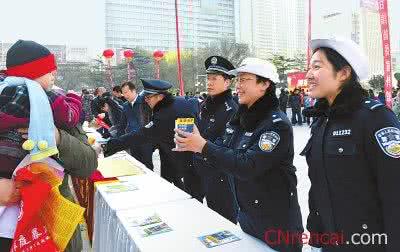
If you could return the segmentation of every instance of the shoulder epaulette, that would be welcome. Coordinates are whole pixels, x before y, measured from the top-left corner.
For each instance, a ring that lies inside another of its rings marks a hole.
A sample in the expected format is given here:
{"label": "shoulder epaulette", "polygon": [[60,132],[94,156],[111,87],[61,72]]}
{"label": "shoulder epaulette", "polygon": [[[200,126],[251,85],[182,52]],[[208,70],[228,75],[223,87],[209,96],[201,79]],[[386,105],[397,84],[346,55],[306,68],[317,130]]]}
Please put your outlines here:
{"label": "shoulder epaulette", "polygon": [[368,99],[364,101],[363,102],[363,106],[372,111],[376,109],[377,108],[384,106],[385,105],[380,102],[372,99]]}

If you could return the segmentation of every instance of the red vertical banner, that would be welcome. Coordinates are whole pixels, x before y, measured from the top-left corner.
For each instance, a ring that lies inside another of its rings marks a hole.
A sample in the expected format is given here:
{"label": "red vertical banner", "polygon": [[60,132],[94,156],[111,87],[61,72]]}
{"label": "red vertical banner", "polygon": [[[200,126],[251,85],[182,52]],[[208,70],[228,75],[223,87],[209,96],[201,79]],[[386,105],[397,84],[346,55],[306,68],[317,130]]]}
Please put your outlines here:
{"label": "red vertical banner", "polygon": [[307,69],[308,69],[310,65],[311,51],[311,47],[310,49],[311,43],[311,36],[312,16],[312,12],[311,14],[312,8],[312,0],[309,0],[308,13],[308,33],[307,50]]}
{"label": "red vertical banner", "polygon": [[180,46],[179,29],[179,25],[178,6],[178,0],[175,0],[175,8],[176,26],[176,30],[177,48],[177,53],[178,71],[178,77],[180,89],[180,96],[183,96],[184,94],[184,83],[182,73],[181,57],[180,50]]}
{"label": "red vertical banner", "polygon": [[387,0],[378,0],[378,4],[380,17],[381,32],[382,36],[382,41],[384,61],[384,79],[385,81],[384,86],[386,105],[387,107],[392,108],[392,67],[391,56],[390,37],[389,22],[388,9]]}

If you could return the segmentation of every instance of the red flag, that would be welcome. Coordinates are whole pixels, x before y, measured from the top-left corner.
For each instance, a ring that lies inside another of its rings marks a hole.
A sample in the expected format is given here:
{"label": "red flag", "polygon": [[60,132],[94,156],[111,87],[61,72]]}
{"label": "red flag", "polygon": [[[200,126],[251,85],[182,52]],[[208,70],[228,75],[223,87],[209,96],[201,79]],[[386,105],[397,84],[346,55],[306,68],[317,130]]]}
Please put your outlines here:
{"label": "red flag", "polygon": [[385,83],[384,86],[386,106],[392,109],[392,71],[391,54],[390,37],[389,26],[389,22],[388,9],[387,0],[378,0],[378,6],[380,17],[381,30],[384,61],[384,79]]}
{"label": "red flag", "polygon": [[49,196],[51,190],[51,186],[39,179],[38,175],[33,173],[26,168],[23,168],[17,172],[16,181],[24,183],[24,186],[20,188],[21,194],[21,209],[12,245],[11,252],[22,252],[26,251],[45,252],[54,252],[59,251],[51,238],[39,214],[42,206]]}

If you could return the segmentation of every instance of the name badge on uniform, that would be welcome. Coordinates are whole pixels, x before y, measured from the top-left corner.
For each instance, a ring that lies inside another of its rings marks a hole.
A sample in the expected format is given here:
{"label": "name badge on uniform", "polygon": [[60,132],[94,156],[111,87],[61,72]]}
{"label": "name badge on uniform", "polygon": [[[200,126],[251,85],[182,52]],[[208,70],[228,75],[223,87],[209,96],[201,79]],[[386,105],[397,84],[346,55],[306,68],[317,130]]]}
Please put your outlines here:
{"label": "name badge on uniform", "polygon": [[332,136],[351,136],[352,134],[352,130],[350,129],[345,129],[341,130],[336,130],[332,132]]}
{"label": "name badge on uniform", "polygon": [[230,128],[226,128],[226,132],[227,134],[231,134],[235,131],[234,130]]}
{"label": "name badge on uniform", "polygon": [[245,135],[246,137],[250,137],[254,134],[251,132],[246,132]]}
{"label": "name badge on uniform", "polygon": [[143,127],[147,128],[151,128],[153,125],[153,121],[151,121],[146,125]]}
{"label": "name badge on uniform", "polygon": [[258,144],[260,149],[265,152],[272,152],[276,147],[280,141],[280,135],[273,131],[267,131],[261,135],[259,140],[259,144]]}
{"label": "name badge on uniform", "polygon": [[400,129],[393,127],[387,127],[377,131],[375,134],[376,139],[379,144],[380,148],[382,149],[385,154],[393,158],[400,158]]}

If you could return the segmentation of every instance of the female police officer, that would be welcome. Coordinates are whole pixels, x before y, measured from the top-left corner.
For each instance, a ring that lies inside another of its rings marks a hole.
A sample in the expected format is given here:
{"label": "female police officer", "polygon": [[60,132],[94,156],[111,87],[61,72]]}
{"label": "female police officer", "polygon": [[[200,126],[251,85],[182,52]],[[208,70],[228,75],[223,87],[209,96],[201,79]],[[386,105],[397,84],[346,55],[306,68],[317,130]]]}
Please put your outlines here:
{"label": "female police officer", "polygon": [[[400,126],[393,113],[382,104],[367,98],[366,92],[361,87],[359,81],[368,75],[366,58],[354,42],[337,38],[335,39],[318,39],[312,41],[313,54],[310,69],[307,74],[310,96],[319,99],[314,108],[305,111],[305,115],[319,117],[312,127],[312,136],[302,154],[306,156],[309,167],[309,175],[311,182],[309,197],[310,212],[307,225],[309,231],[315,234],[330,233],[341,233],[345,239],[324,240],[318,239],[311,240],[313,246],[323,247],[322,251],[352,251],[391,252],[400,251],[400,198],[397,194],[400,190]],[[385,242],[385,233],[387,237],[387,245],[376,244]]]}
{"label": "female police officer", "polygon": [[260,239],[264,240],[273,248],[279,251],[301,251],[301,246],[294,241],[294,244],[287,244],[278,237],[278,232],[302,231],[301,215],[297,199],[295,169],[292,164],[293,158],[293,137],[291,124],[284,113],[279,110],[279,103],[275,93],[275,82],[279,80],[274,66],[269,63],[256,59],[247,59],[235,72],[239,74],[239,78],[236,88],[239,98],[240,108],[226,128],[223,142],[213,142],[205,140],[199,133],[196,127],[193,133],[186,133],[176,129],[175,141],[179,147],[175,151],[190,151],[202,154],[203,160],[207,161],[211,166],[228,174],[231,189],[235,202],[239,208],[238,218],[241,228],[246,232]]}

